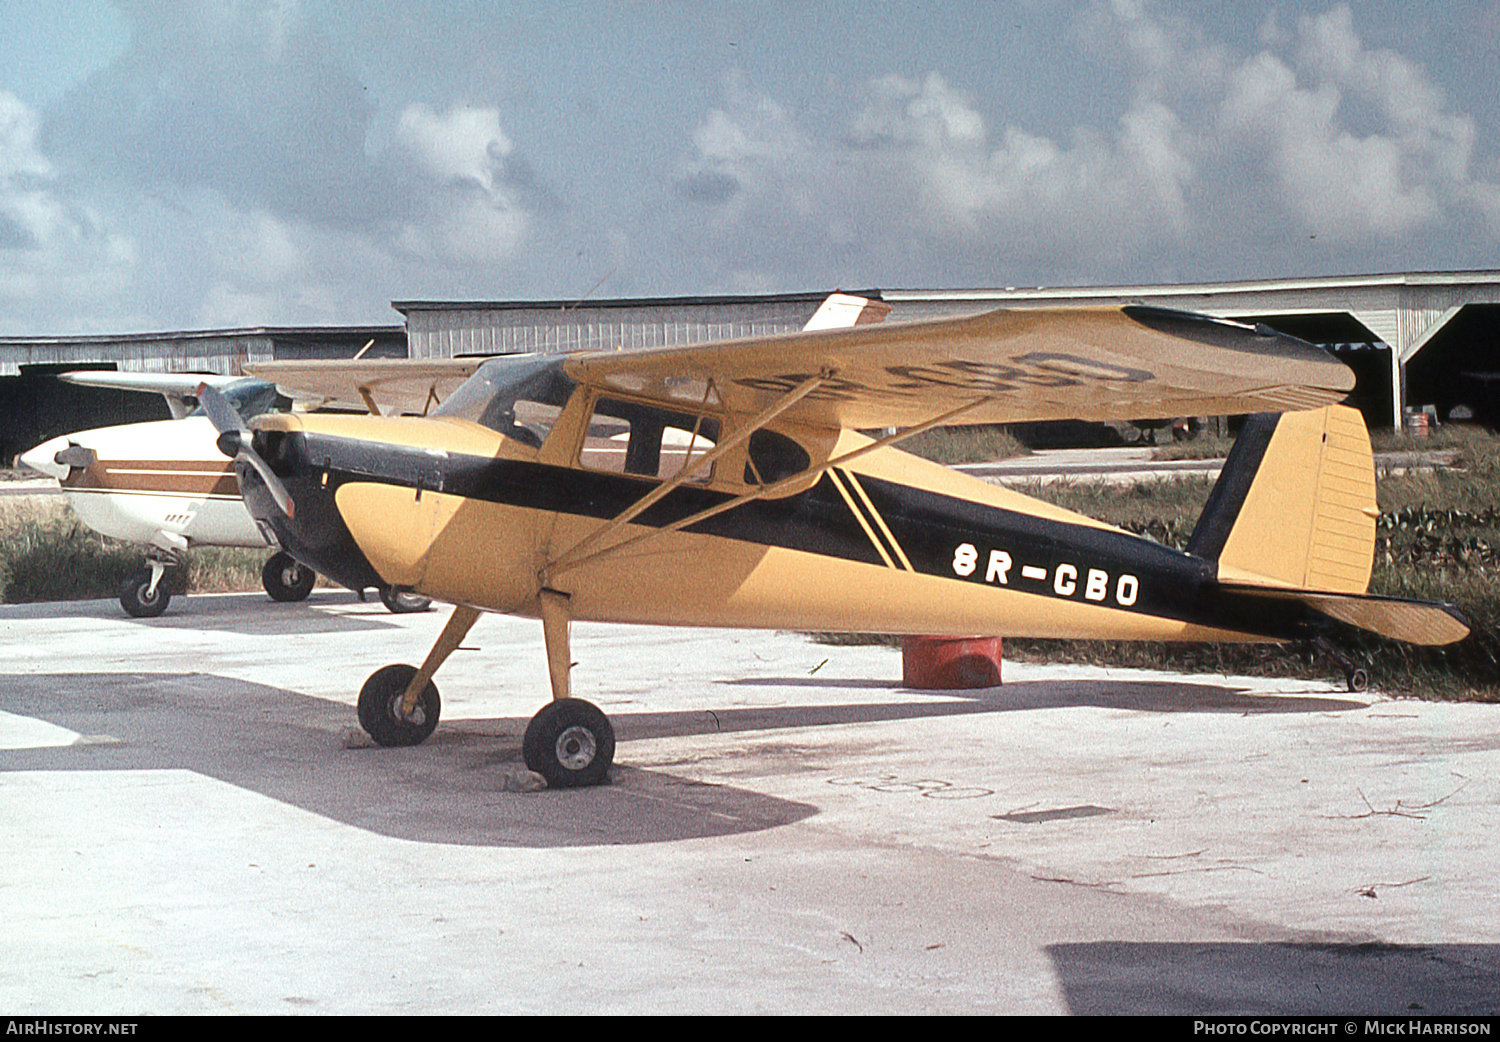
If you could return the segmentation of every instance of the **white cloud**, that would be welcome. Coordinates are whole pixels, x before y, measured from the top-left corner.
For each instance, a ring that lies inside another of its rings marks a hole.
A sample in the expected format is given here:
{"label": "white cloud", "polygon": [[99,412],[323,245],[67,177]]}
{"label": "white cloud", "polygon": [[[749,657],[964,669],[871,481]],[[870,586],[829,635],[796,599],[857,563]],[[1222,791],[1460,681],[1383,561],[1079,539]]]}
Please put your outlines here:
{"label": "white cloud", "polygon": [[[916,78],[889,75],[868,83],[863,103],[844,126],[816,135],[803,130],[777,101],[732,81],[725,105],[710,112],[693,135],[695,149],[684,165],[691,175],[678,181],[684,195],[715,206],[714,218],[722,229],[756,241],[748,250],[762,265],[780,242],[844,243],[861,255],[891,258],[881,264],[907,264],[893,276],[908,282],[925,254],[968,252],[985,281],[995,280],[994,257],[1005,254],[1035,256],[1048,252],[1129,253],[1148,243],[1170,242],[1185,232],[1189,222],[1185,187],[1195,174],[1176,115],[1158,102],[1142,101],[1130,108],[1106,134],[1082,127],[1065,142],[1012,125],[992,136],[972,97],[935,72]],[[844,271],[835,277],[856,280],[881,274]]]}
{"label": "white cloud", "polygon": [[440,184],[467,181],[479,187],[497,201],[504,201],[503,177],[506,159],[515,149],[500,127],[498,110],[491,108],[457,107],[439,117],[426,104],[408,105],[399,118],[391,149],[394,154],[408,158],[415,167]]}
{"label": "white cloud", "polygon": [[1291,60],[1265,50],[1243,61],[1231,74],[1219,112],[1227,143],[1252,156],[1269,177],[1272,194],[1281,207],[1314,233],[1339,241],[1392,240],[1443,222],[1462,221],[1464,210],[1492,196],[1495,186],[1474,178],[1470,170],[1476,129],[1471,118],[1450,108],[1443,95],[1421,68],[1393,51],[1366,49],[1354,31],[1351,9],[1342,4],[1320,16],[1302,19],[1292,44],[1295,55]]}
{"label": "white cloud", "polygon": [[514,254],[531,226],[526,193],[531,188],[529,170],[515,163],[514,146],[501,128],[498,110],[490,108],[455,107],[440,115],[420,103],[403,110],[386,158],[398,168],[398,176],[409,185],[416,180],[412,193],[415,213],[401,224],[395,240],[400,249],[413,255],[465,263],[501,260]]}
{"label": "white cloud", "polygon": [[779,99],[732,79],[723,103],[702,118],[677,182],[679,193],[710,212],[728,252],[750,259],[744,270],[764,271],[778,242],[796,242],[797,255],[845,266],[834,278],[911,283],[924,264],[942,256],[944,281],[996,281],[996,262],[1038,273],[1039,280],[1174,278],[1179,256],[1191,252],[1217,260],[1217,242],[1233,242],[1277,269],[1289,264],[1287,243],[1319,241],[1321,248],[1366,252],[1461,228],[1478,214],[1491,236],[1500,233],[1500,163],[1476,174],[1474,119],[1453,107],[1423,68],[1398,53],[1365,46],[1343,4],[1288,28],[1268,17],[1255,50],[1238,56],[1185,19],[1162,14],[1147,0],[1114,0],[1086,17],[1087,33],[1127,76],[1124,107],[1064,133],[1040,133],[1019,119],[991,127],[976,97],[935,70],[918,76],[887,75],[870,81],[843,128],[805,127]]}

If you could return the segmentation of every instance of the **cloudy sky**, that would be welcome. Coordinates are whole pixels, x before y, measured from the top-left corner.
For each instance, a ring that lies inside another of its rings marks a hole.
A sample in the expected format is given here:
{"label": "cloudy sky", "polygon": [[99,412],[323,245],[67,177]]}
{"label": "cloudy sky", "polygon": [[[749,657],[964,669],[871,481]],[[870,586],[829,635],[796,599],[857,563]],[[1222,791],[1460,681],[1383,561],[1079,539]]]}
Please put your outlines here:
{"label": "cloudy sky", "polygon": [[391,299],[552,299],[884,287],[1099,284],[1500,267],[1500,0],[1281,3],[1131,0],[934,3],[508,3],[479,0],[5,0],[0,18],[0,336],[398,321]]}

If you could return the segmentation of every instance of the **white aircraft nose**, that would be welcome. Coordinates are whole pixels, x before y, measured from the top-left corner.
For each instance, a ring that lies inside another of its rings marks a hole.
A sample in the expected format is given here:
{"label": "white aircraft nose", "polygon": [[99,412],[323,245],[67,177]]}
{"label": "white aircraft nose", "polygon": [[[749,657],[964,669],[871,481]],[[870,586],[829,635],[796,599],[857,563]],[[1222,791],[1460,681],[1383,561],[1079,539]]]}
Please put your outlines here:
{"label": "white aircraft nose", "polygon": [[51,439],[38,445],[19,456],[20,463],[34,470],[60,481],[67,477],[70,468],[55,461],[56,454],[69,446],[68,436],[62,435]]}

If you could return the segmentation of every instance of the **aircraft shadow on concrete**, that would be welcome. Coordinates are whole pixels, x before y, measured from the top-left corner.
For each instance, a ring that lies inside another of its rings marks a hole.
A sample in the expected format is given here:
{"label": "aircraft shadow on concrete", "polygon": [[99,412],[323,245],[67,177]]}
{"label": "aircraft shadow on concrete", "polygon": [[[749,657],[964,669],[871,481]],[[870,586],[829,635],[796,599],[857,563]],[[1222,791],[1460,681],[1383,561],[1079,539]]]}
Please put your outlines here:
{"label": "aircraft shadow on concrete", "polygon": [[[126,615],[116,600],[45,602],[4,606],[7,618],[112,618],[147,629],[210,630],[249,636],[276,636],[286,634],[353,632],[396,628],[383,607],[377,601],[368,612],[341,614],[320,610],[342,604],[357,605],[355,595],[346,591],[316,590],[306,602],[273,605],[267,597],[249,598],[242,594],[197,594],[173,598],[164,616],[138,619]],[[247,603],[264,610],[246,611]]]}
{"label": "aircraft shadow on concrete", "polygon": [[1491,1015],[1500,1007],[1500,946],[1485,944],[1394,945],[1390,944],[1098,942],[1055,944],[1047,948],[1072,1015],[1120,1015],[1143,1014],[1187,1016],[1326,1015],[1343,1018],[1354,1016]]}
{"label": "aircraft shadow on concrete", "polygon": [[[0,754],[2,770],[191,770],[344,823],[396,838],[463,845],[552,846],[659,842],[757,831],[791,823],[817,813],[816,807],[720,784],[702,783],[617,763],[610,787],[530,794],[504,791],[505,781],[522,771],[520,743],[528,718],[465,719],[443,724],[422,747],[397,749],[345,748],[343,736],[358,729],[352,707],[276,688],[207,674],[112,674],[15,675],[4,677],[0,708],[91,736],[85,744],[12,750]],[[1331,698],[1263,698],[1212,685],[1145,682],[1109,683],[1037,681],[939,700],[922,691],[902,702],[711,709],[661,713],[620,713],[612,716],[620,742],[730,732],[764,731],[1089,704],[1178,711],[1211,705],[1208,711],[1325,711],[1364,705]]]}
{"label": "aircraft shadow on concrete", "polygon": [[125,619],[146,628],[208,630],[251,636],[274,636],[288,633],[315,634],[377,630],[396,628],[383,606],[377,601],[369,613],[339,614],[321,610],[341,603],[358,604],[355,595],[346,591],[317,590],[306,601],[274,605],[267,597],[258,606],[267,610],[246,612],[246,596],[199,594],[173,600],[166,613],[154,619]]}
{"label": "aircraft shadow on concrete", "polygon": [[974,704],[967,708],[955,708],[952,702],[935,702],[928,707],[902,706],[908,716],[941,715],[946,712],[997,712],[1086,706],[1154,712],[1247,713],[1317,713],[1366,709],[1369,701],[1330,693],[1260,694],[1227,684],[1193,680],[1174,681],[1097,679],[1020,681],[989,688],[966,690],[931,690],[903,689],[899,683],[862,680],[819,680],[815,677],[747,678],[719,682],[728,685],[834,688],[843,687],[906,691],[913,696],[963,700]]}
{"label": "aircraft shadow on concrete", "polygon": [[658,772],[616,765],[612,785],[589,789],[528,793],[503,791],[504,781],[523,769],[520,742],[528,718],[459,721],[444,725],[420,748],[344,748],[343,735],[358,728],[352,707],[250,682],[204,674],[35,674],[0,677],[0,710],[53,723],[85,737],[72,745],[0,750],[0,771],[188,770],[352,826],[400,839],[460,845],[541,847],[650,843],[757,831],[795,822],[816,813],[817,808],[728,786],[699,783]]}

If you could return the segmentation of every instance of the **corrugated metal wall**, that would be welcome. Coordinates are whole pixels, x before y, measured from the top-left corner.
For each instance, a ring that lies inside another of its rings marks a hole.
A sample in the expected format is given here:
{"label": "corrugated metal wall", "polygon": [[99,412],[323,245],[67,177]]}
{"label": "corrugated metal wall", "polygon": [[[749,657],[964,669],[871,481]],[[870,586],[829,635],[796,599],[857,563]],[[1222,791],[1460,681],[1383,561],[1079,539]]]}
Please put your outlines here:
{"label": "corrugated metal wall", "polygon": [[562,353],[581,350],[632,350],[699,343],[751,336],[771,335],[801,329],[819,305],[820,298],[751,301],[738,299],[728,302],[696,301],[634,305],[588,303],[566,308],[555,305],[500,307],[409,304],[400,306],[407,315],[410,353],[412,358],[435,358],[512,353]]}
{"label": "corrugated metal wall", "polygon": [[17,376],[21,366],[40,365],[65,366],[114,361],[122,371],[152,373],[177,372],[201,372],[236,375],[244,362],[271,360],[273,339],[267,334],[229,334],[224,335],[166,335],[158,337],[20,338],[0,341],[0,376]]}

